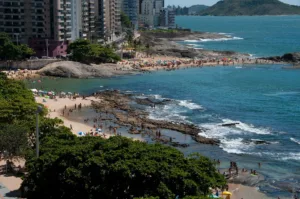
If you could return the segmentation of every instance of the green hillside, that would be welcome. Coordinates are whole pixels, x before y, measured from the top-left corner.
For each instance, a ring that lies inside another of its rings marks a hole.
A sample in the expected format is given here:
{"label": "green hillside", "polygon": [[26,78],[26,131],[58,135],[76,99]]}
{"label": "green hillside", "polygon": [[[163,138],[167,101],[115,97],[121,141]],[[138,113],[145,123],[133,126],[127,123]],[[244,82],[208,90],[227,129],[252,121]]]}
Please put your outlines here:
{"label": "green hillside", "polygon": [[255,15],[293,15],[300,14],[300,8],[299,6],[295,6],[283,3],[278,0],[221,0],[214,5],[200,12],[200,15],[226,16],[228,16],[249,15],[247,16]]}

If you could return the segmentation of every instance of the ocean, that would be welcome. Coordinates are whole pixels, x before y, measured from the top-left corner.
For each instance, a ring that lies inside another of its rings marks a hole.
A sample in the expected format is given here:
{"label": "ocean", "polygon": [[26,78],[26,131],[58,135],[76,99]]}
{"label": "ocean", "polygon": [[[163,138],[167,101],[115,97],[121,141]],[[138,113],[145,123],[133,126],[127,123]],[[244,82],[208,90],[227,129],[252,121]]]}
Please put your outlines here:
{"label": "ocean", "polygon": [[189,28],[195,31],[212,32],[220,33],[232,37],[231,40],[224,39],[213,41],[205,39],[201,41],[187,41],[181,43],[193,45],[196,48],[201,48],[217,50],[230,50],[250,54],[256,57],[271,56],[282,55],[288,52],[300,52],[300,16],[243,16],[225,17],[205,16],[201,17],[197,16],[180,16],[176,18],[176,22],[180,27]]}
{"label": "ocean", "polygon": [[[259,185],[259,189],[272,197],[283,196],[290,197],[288,190],[300,191],[300,70],[284,69],[285,65],[266,65],[225,67],[221,66],[183,69],[172,71],[164,71],[105,79],[78,79],[44,78],[41,83],[27,82],[30,88],[78,92],[85,94],[107,89],[115,89],[153,97],[159,100],[164,98],[175,99],[173,103],[162,105],[155,109],[149,109],[151,118],[193,123],[207,129],[202,135],[208,137],[217,138],[221,140],[220,146],[201,145],[188,138],[180,138],[191,146],[180,150],[187,154],[194,152],[198,152],[211,158],[221,160],[221,167],[229,167],[229,161],[236,161],[240,168],[255,169],[265,176],[265,181]],[[258,56],[280,55],[287,52],[300,51],[300,16],[268,16],[264,17],[177,17],[176,20],[179,25],[196,30],[211,32],[225,33],[241,39],[218,41],[200,41],[194,43],[204,48],[219,50],[225,49],[248,53]],[[234,122],[240,123],[234,127],[225,127],[220,125]],[[258,169],[258,162],[262,163],[262,167]]]}

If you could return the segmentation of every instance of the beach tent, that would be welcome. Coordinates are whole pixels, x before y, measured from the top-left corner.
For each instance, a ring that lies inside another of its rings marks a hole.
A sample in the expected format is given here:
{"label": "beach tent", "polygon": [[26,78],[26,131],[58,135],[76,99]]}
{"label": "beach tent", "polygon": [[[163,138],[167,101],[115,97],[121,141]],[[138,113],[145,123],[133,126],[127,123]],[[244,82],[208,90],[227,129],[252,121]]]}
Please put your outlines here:
{"label": "beach tent", "polygon": [[224,199],[230,199],[230,198],[232,194],[231,192],[225,191],[223,193],[222,191],[222,196],[226,196],[226,198]]}
{"label": "beach tent", "polygon": [[209,195],[209,198],[220,198],[220,197],[213,194]]}
{"label": "beach tent", "polygon": [[80,136],[84,136],[87,135],[83,132],[78,132],[78,135]]}

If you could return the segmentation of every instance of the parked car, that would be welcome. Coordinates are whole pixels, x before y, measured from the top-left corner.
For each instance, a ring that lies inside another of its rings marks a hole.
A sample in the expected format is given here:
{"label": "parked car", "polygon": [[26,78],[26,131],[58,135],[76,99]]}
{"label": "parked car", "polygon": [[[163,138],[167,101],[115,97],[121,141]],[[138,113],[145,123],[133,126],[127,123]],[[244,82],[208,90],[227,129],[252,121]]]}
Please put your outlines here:
{"label": "parked car", "polygon": [[30,60],[34,60],[39,59],[39,58],[35,56],[31,56],[30,59]]}

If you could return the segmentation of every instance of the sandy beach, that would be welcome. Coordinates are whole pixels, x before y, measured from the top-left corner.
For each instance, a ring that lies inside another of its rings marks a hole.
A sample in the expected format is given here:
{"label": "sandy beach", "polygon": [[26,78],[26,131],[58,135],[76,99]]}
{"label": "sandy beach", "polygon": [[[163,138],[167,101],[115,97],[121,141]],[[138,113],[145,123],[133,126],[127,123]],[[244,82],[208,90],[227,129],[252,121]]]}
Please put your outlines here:
{"label": "sandy beach", "polygon": [[[64,121],[64,126],[68,127],[72,127],[71,131],[76,135],[78,135],[78,132],[90,132],[92,128],[94,127],[87,124],[74,121],[70,120],[67,115],[67,112],[64,117],[61,111],[65,109],[65,105],[66,106],[68,111],[68,109],[73,109],[76,103],[77,106],[82,103],[82,107],[90,106],[92,101],[97,99],[94,97],[88,97],[84,99],[80,98],[75,99],[63,98],[58,98],[57,100],[53,99],[47,99],[43,97],[35,97],[37,103],[43,104],[44,106],[48,108],[48,113],[47,117],[52,118],[58,118]],[[109,134],[107,134],[107,137],[109,137]]]}
{"label": "sandy beach", "polygon": [[[0,183],[2,183],[5,187],[11,191],[18,190],[20,188],[22,181],[22,179],[14,176],[12,175],[6,175],[5,172],[0,174]],[[25,164],[25,161],[22,159],[18,159],[20,160],[13,160],[14,165],[17,167],[19,166],[23,168]],[[6,161],[2,160],[0,162],[0,167],[4,169],[5,170]]]}
{"label": "sandy beach", "polygon": [[271,198],[262,193],[258,191],[259,190],[255,187],[252,187],[246,186],[239,184],[229,184],[229,191],[233,194],[231,198],[232,199],[269,199]]}

